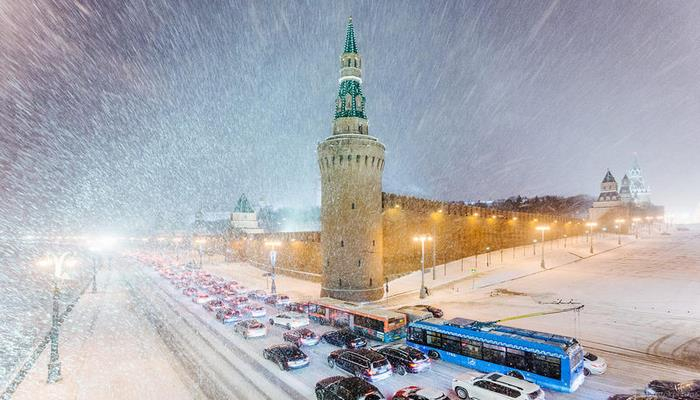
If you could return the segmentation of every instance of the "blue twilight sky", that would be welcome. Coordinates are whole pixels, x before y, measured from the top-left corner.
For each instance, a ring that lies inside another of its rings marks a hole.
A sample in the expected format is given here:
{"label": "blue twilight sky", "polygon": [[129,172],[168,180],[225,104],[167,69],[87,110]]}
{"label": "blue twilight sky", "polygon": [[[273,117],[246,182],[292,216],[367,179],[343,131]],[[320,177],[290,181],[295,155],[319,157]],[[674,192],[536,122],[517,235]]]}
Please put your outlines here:
{"label": "blue twilight sky", "polygon": [[620,179],[637,153],[655,202],[690,212],[700,203],[700,171],[695,165],[700,139],[700,1],[260,1],[30,0],[0,2],[0,230],[68,225],[85,228],[146,221],[160,214],[190,215],[195,209],[229,210],[243,191],[255,202],[299,207],[319,204],[319,173],[315,158],[315,144],[329,135],[347,17],[352,14],[363,65],[370,133],[387,145],[384,190],[446,200],[486,199],[521,194],[595,194],[607,167]]}

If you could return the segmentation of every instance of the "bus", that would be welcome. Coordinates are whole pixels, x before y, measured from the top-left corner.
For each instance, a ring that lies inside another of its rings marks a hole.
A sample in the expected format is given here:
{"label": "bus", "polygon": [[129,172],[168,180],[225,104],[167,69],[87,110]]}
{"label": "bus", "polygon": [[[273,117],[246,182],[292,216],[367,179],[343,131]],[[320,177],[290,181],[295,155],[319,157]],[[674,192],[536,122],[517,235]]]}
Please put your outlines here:
{"label": "bus", "polygon": [[308,313],[310,319],[322,324],[348,328],[365,337],[382,342],[390,342],[400,340],[406,337],[406,315],[392,311],[368,305],[362,305],[332,298],[323,298],[309,302]]}
{"label": "bus", "polygon": [[433,318],[409,323],[406,343],[426,353],[432,358],[437,358],[483,372],[499,372],[505,374],[511,373],[549,389],[565,392],[573,392],[583,383],[583,349],[574,338],[460,318],[448,320]]}

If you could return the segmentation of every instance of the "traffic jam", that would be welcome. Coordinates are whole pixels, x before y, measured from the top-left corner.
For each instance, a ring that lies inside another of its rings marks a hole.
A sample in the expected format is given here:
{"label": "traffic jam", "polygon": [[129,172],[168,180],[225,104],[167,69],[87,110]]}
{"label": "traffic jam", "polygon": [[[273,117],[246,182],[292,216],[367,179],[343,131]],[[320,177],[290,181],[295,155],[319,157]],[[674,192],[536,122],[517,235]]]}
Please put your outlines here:
{"label": "traffic jam", "polygon": [[[140,259],[143,264],[149,265],[181,295],[183,300],[199,305],[215,322],[231,327],[231,333],[244,339],[277,338],[277,342],[262,349],[262,357],[283,371],[302,370],[312,363],[322,365],[328,376],[316,381],[313,389],[317,399],[402,399],[420,400],[457,398],[464,399],[545,399],[545,389],[557,392],[574,392],[587,376],[605,374],[607,367],[606,360],[582,349],[575,339],[529,331],[521,332],[511,327],[499,333],[501,326],[484,329],[478,321],[459,319],[443,320],[443,311],[433,306],[419,305],[392,310],[377,308],[364,308],[330,298],[298,303],[285,294],[273,294],[261,289],[249,288],[234,280],[220,277],[194,266],[167,266],[163,263]],[[666,382],[665,386],[652,382],[644,390],[644,396],[657,399],[683,399],[700,398],[700,380],[688,382]],[[386,392],[383,381],[410,374],[432,374],[428,379],[408,379],[411,383],[450,381],[451,391],[425,385],[413,384]],[[614,394],[610,399],[620,400],[640,398],[638,394]],[[440,373],[431,372],[436,362],[441,364]],[[687,390],[695,390],[698,397],[688,397]],[[523,343],[532,347],[532,352],[524,351]],[[670,390],[677,387],[685,388],[686,392]],[[500,336],[505,343],[493,344]]]}

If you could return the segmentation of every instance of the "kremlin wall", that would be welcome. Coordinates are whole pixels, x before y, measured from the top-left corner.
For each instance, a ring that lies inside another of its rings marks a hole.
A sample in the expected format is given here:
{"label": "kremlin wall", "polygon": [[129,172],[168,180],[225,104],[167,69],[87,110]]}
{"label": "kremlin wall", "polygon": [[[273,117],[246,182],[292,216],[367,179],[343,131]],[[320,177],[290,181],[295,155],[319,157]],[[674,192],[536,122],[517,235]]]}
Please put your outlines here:
{"label": "kremlin wall", "polygon": [[[384,275],[390,280],[407,273],[420,269],[420,244],[413,240],[414,235],[427,234],[435,238],[434,242],[426,244],[426,268],[432,266],[432,247],[435,243],[437,265],[482,253],[488,248],[492,251],[528,244],[540,239],[540,233],[535,230],[535,226],[542,224],[550,225],[551,230],[546,233],[546,239],[559,238],[584,234],[586,229],[583,220],[550,215],[513,212],[502,212],[492,209],[468,206],[462,203],[442,202],[386,193],[382,193],[383,241],[383,255]],[[262,268],[270,270],[269,249],[265,245],[266,241],[274,240],[282,242],[278,248],[276,265],[277,273],[319,282],[322,274],[321,241],[321,232],[291,232],[280,233],[254,234],[231,241],[231,248],[236,259],[250,261]]]}

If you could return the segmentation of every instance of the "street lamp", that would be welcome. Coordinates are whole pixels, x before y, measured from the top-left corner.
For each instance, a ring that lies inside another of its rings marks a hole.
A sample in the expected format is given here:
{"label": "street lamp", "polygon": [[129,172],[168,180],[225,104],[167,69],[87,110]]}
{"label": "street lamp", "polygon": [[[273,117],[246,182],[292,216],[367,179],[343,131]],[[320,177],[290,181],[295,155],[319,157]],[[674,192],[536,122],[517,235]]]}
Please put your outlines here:
{"label": "street lamp", "polygon": [[651,235],[651,228],[652,224],[651,221],[653,221],[654,217],[650,216],[646,216],[645,219],[647,222],[648,230],[648,234]]}
{"label": "street lamp", "polygon": [[196,238],[194,242],[199,245],[198,252],[199,250],[199,263],[201,269],[203,265],[203,247],[206,242],[206,238]]}
{"label": "street lamp", "polygon": [[635,239],[638,239],[639,237],[639,223],[641,220],[641,218],[637,217],[633,217],[632,220],[634,225],[635,235]]}
{"label": "street lamp", "polygon": [[536,227],[536,230],[541,232],[541,239],[542,243],[541,254],[541,265],[540,265],[542,269],[545,269],[544,251],[545,249],[545,232],[551,229],[550,228],[550,227],[545,225],[541,225]]}
{"label": "street lamp", "polygon": [[489,267],[490,265],[490,252],[491,248],[490,247],[486,247],[486,266]]}
{"label": "street lamp", "polygon": [[626,221],[627,220],[619,218],[621,219],[615,219],[614,221],[616,225],[615,226],[616,229],[618,234],[618,245],[621,245],[621,225],[626,222]]}
{"label": "street lamp", "polygon": [[275,280],[276,276],[275,269],[277,253],[277,249],[282,243],[279,241],[264,241],[265,246],[270,247],[270,251],[269,253],[272,270],[271,271],[271,294],[276,294],[276,285]]}
{"label": "street lamp", "polygon": [[52,306],[52,323],[50,333],[50,360],[48,366],[48,374],[47,383],[53,383],[58,382],[61,378],[61,366],[59,358],[58,346],[59,342],[59,298],[60,294],[59,281],[63,276],[63,265],[74,263],[74,261],[65,259],[70,255],[70,252],[65,252],[59,256],[49,255],[46,259],[40,260],[37,264],[41,267],[53,266],[54,270],[53,277]]}
{"label": "street lamp", "polygon": [[414,241],[421,241],[421,285],[419,295],[421,299],[425,298],[427,294],[427,289],[425,286],[424,278],[425,256],[425,241],[432,241],[432,237],[428,235],[420,235],[413,238]]}
{"label": "street lamp", "polygon": [[593,244],[594,236],[593,232],[595,227],[598,225],[596,222],[588,222],[584,225],[588,227],[589,227],[590,233],[590,253],[593,254],[594,252]]}
{"label": "street lamp", "polygon": [[536,255],[536,247],[537,239],[535,239],[532,241],[533,245],[533,255]]}
{"label": "street lamp", "polygon": [[567,235],[565,234],[563,235],[564,241],[564,248],[568,247],[567,246]]}

